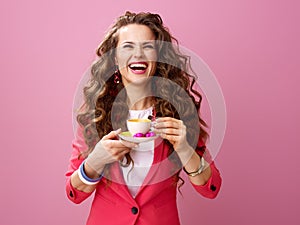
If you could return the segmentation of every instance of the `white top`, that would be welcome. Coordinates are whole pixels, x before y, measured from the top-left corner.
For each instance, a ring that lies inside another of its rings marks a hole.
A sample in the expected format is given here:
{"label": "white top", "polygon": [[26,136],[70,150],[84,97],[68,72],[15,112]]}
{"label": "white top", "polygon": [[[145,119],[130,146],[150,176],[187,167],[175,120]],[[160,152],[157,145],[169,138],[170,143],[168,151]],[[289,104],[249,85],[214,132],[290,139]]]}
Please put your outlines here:
{"label": "white top", "polygon": [[[138,147],[133,149],[130,153],[130,155],[134,162],[134,165],[132,169],[132,163],[127,167],[121,167],[123,172],[123,176],[125,181],[132,196],[135,198],[140,186],[142,185],[145,178],[148,173],[153,161],[154,155],[154,141],[148,141],[150,142],[140,143]],[[149,115],[152,115],[153,108],[151,107],[145,110],[129,110],[129,118],[148,118]]]}

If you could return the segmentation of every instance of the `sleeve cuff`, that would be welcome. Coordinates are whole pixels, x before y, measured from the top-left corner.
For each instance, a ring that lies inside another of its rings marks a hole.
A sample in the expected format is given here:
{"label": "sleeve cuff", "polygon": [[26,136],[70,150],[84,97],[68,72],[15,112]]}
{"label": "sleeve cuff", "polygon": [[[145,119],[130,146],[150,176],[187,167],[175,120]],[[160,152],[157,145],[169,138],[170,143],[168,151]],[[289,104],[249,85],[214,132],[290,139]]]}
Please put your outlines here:
{"label": "sleeve cuff", "polygon": [[196,185],[192,183],[193,186],[198,193],[207,198],[213,199],[217,196],[221,186],[222,180],[219,172],[217,168],[215,166],[213,161],[210,165],[212,173],[210,178],[209,179],[206,184],[202,185]]}
{"label": "sleeve cuff", "polygon": [[69,200],[70,200],[76,204],[79,204],[90,196],[93,192],[87,193],[76,189],[72,186],[70,176],[67,181],[66,189],[66,193]]}

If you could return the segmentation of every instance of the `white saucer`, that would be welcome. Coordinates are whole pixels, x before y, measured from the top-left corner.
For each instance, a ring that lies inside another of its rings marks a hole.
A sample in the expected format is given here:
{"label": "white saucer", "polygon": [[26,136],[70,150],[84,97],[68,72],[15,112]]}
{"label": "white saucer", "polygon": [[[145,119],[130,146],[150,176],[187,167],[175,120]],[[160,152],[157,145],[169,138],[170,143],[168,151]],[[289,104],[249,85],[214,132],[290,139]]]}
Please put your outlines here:
{"label": "white saucer", "polygon": [[149,137],[133,137],[131,133],[128,131],[124,132],[123,132],[119,134],[119,137],[124,140],[129,142],[138,143],[146,142],[154,140],[160,136],[157,135]]}

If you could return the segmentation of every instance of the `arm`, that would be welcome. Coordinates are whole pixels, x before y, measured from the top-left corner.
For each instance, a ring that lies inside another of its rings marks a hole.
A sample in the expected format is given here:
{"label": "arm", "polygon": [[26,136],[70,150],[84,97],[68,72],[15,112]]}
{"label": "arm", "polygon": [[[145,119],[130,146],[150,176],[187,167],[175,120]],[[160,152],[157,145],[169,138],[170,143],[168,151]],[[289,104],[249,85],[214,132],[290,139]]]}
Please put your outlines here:
{"label": "arm", "polygon": [[157,119],[157,122],[155,126],[155,132],[159,133],[161,137],[166,139],[172,144],[174,149],[177,153],[184,167],[187,172],[192,172],[197,171],[201,164],[200,157],[204,157],[204,164],[205,162],[204,170],[199,174],[193,177],[189,176],[190,181],[196,190],[205,197],[210,198],[215,198],[220,190],[221,183],[221,179],[220,174],[214,163],[211,159],[211,157],[206,148],[203,141],[199,138],[197,146],[196,151],[190,146],[186,140],[186,127],[183,122],[174,118],[165,117]]}
{"label": "arm", "polygon": [[222,180],[219,171],[215,165],[216,164],[212,161],[211,156],[205,146],[203,141],[199,138],[198,144],[196,150],[193,155],[185,166],[186,171],[191,172],[191,171],[195,171],[199,168],[200,164],[200,157],[204,157],[205,162],[205,166],[203,172],[198,175],[194,177],[189,176],[189,179],[196,191],[205,197],[210,198],[215,198],[219,192],[221,186]]}
{"label": "arm", "polygon": [[[201,194],[203,196],[207,198],[213,199],[214,198],[218,195],[221,185],[222,181],[220,174],[213,161],[209,166],[211,172],[211,176],[210,177],[205,184],[201,185],[198,185],[194,183],[193,182],[190,178],[191,182],[191,183],[197,192]],[[204,169],[203,174],[205,171]]]}
{"label": "arm", "polygon": [[188,176],[191,183],[197,192],[206,197],[211,199],[216,197],[220,189],[222,181],[220,174],[214,163],[211,158],[211,156],[206,148],[203,141],[200,138],[195,152],[192,148],[188,149],[181,150],[177,152],[182,162],[188,162],[183,166],[187,172],[197,171],[200,166],[201,162],[201,157],[205,157],[204,158],[205,165],[203,171],[199,174],[193,177],[192,176]]}
{"label": "arm", "polygon": [[76,138],[73,140],[72,145],[72,149],[73,149],[69,162],[68,170],[65,175],[66,175],[66,193],[68,198],[73,202],[77,204],[81,203],[83,201],[90,196],[95,189],[97,185],[90,186],[86,185],[80,181],[78,174],[78,169],[84,159],[82,158],[78,159],[78,157],[82,151],[83,151],[87,149],[87,145],[85,143],[82,132],[82,129],[79,128],[77,131]]}
{"label": "arm", "polygon": [[78,169],[80,165],[83,161],[83,159],[78,159],[78,157],[80,153],[83,146],[78,139],[75,139],[72,144],[73,149],[68,168],[68,170],[65,175],[66,175],[66,193],[68,198],[73,202],[77,204],[81,203],[83,201],[87,198],[92,194],[93,190],[84,192],[82,187],[80,187],[80,185],[84,185],[79,179],[77,172]]}

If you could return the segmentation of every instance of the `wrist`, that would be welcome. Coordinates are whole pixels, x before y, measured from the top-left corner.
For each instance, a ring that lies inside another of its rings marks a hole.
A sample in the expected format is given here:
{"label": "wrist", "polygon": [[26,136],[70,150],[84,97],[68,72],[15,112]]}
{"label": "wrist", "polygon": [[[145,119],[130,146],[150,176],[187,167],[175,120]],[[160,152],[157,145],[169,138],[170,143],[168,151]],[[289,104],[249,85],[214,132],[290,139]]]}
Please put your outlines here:
{"label": "wrist", "polygon": [[[89,178],[93,179],[97,179],[104,169],[104,166],[99,167],[99,169],[97,169],[97,171],[90,166],[87,162],[83,162],[83,168],[85,173]],[[100,172],[97,172],[98,171]]]}
{"label": "wrist", "polygon": [[177,154],[180,159],[183,166],[185,166],[190,160],[193,156],[193,154],[196,152],[189,146],[184,147],[186,148],[182,148],[175,150]]}
{"label": "wrist", "polygon": [[103,163],[101,157],[100,157],[96,154],[95,150],[89,154],[87,158],[86,158],[84,163],[87,174],[90,174],[92,176],[99,176],[102,172],[106,164]]}
{"label": "wrist", "polygon": [[85,168],[85,161],[83,161],[80,166],[78,170],[78,174],[79,178],[81,181],[83,183],[87,185],[94,185],[98,184],[101,179],[102,179],[103,175],[101,173],[100,177],[98,174],[94,179],[94,175],[93,174],[93,178],[92,178],[87,175],[84,166]]}
{"label": "wrist", "polygon": [[202,173],[205,168],[205,161],[203,157],[200,157],[200,164],[197,169],[192,171],[186,169],[188,168],[184,167],[183,168],[184,171],[188,176],[193,177],[194,177]]}

